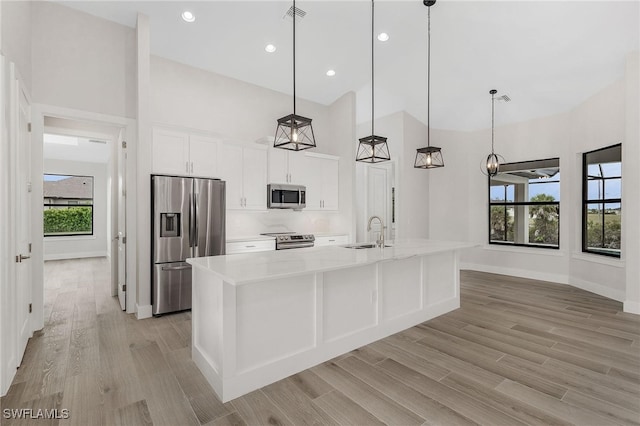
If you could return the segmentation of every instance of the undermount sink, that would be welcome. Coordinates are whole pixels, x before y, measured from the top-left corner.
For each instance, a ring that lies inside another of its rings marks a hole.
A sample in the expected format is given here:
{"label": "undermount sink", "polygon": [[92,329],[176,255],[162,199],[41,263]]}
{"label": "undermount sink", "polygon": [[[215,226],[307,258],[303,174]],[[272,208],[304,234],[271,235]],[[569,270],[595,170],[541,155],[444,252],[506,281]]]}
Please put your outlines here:
{"label": "undermount sink", "polygon": [[[365,244],[356,244],[343,246],[344,248],[355,249],[363,249],[378,248],[377,244],[371,243],[367,243]],[[391,245],[384,245],[384,247],[391,247]]]}

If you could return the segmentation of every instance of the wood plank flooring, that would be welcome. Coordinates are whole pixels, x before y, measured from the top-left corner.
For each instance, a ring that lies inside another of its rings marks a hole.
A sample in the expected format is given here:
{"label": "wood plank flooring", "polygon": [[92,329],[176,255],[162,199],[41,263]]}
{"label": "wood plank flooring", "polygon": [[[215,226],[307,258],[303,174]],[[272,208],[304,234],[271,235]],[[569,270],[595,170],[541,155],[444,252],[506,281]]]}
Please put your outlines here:
{"label": "wood plank flooring", "polygon": [[469,271],[461,272],[462,308],[364,347],[270,385],[223,405],[190,359],[191,320],[188,312],[140,321],[120,311],[117,300],[109,295],[109,266],[106,258],[46,262],[45,327],[29,341],[23,363],[7,395],[1,399],[2,409],[69,409],[69,419],[37,420],[2,420],[3,425],[290,425],[374,425],[378,424],[503,425],[539,424],[544,425],[640,425],[640,317],[620,312],[622,304],[569,286]]}

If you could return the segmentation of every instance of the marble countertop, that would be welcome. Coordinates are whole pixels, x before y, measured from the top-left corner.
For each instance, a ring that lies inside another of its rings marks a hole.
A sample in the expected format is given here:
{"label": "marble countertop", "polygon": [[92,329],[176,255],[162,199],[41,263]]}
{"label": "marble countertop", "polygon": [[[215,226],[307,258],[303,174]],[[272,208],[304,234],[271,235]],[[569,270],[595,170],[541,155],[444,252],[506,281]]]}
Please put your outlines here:
{"label": "marble countertop", "polygon": [[392,247],[364,249],[351,249],[340,246],[317,247],[249,253],[187,259],[187,262],[197,267],[201,267],[209,270],[231,284],[238,285],[278,278],[282,278],[361,266],[378,262],[402,259],[417,256],[457,250],[474,247],[478,244],[464,242],[440,241],[421,239],[410,239],[386,242]]}
{"label": "marble countertop", "polygon": [[248,236],[238,237],[227,238],[226,241],[227,243],[236,242],[257,241],[270,240],[274,240],[275,238],[274,236],[256,235],[252,235]]}

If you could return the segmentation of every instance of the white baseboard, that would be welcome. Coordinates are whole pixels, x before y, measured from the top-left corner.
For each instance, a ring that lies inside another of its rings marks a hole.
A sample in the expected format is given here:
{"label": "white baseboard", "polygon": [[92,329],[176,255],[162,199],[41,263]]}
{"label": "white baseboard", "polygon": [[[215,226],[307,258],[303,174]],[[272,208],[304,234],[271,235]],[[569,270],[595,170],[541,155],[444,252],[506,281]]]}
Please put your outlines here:
{"label": "white baseboard", "polygon": [[142,319],[151,318],[152,316],[152,305],[140,305],[136,304],[136,317],[138,320]]}
{"label": "white baseboard", "polygon": [[[513,268],[508,268],[490,265],[485,265],[470,263],[462,263],[459,269],[466,269],[483,272],[514,276],[522,278],[532,279],[570,285],[577,288],[587,291],[618,301],[624,301],[625,297],[625,292],[609,288],[600,284],[576,278],[571,278],[562,274],[551,274],[537,271],[533,271]],[[632,302],[625,302],[625,313],[627,310],[627,303],[629,303],[629,312],[636,313],[640,313],[640,304]]]}
{"label": "white baseboard", "polygon": [[623,311],[627,313],[639,314],[640,316],[640,302],[632,301],[625,300],[623,306]]}
{"label": "white baseboard", "polygon": [[600,284],[576,278],[572,278],[569,283],[569,284],[573,286],[617,301],[624,302],[625,298],[625,292],[618,290],[609,288]]}
{"label": "white baseboard", "polygon": [[468,269],[482,272],[513,276],[530,279],[553,282],[563,284],[569,284],[567,276],[560,274],[552,274],[543,272],[512,268],[489,265],[485,265],[465,262],[460,264],[460,269]]}
{"label": "white baseboard", "polygon": [[44,261],[52,260],[56,260],[77,259],[81,258],[102,257],[107,257],[108,253],[105,251],[96,251],[92,252],[88,252],[68,253],[62,253],[44,254]]}

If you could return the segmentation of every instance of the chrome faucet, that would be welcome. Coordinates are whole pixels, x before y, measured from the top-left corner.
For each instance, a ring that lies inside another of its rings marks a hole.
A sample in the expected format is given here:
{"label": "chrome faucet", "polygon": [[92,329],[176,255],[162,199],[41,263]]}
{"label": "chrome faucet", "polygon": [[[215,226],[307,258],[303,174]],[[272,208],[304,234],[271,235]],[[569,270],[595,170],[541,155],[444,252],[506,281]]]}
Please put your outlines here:
{"label": "chrome faucet", "polygon": [[381,248],[384,248],[385,244],[384,239],[384,234],[386,227],[385,227],[382,219],[378,216],[370,216],[367,227],[367,231],[371,231],[371,225],[373,220],[376,219],[380,222],[381,230],[380,234],[379,239],[376,240],[376,245]]}

